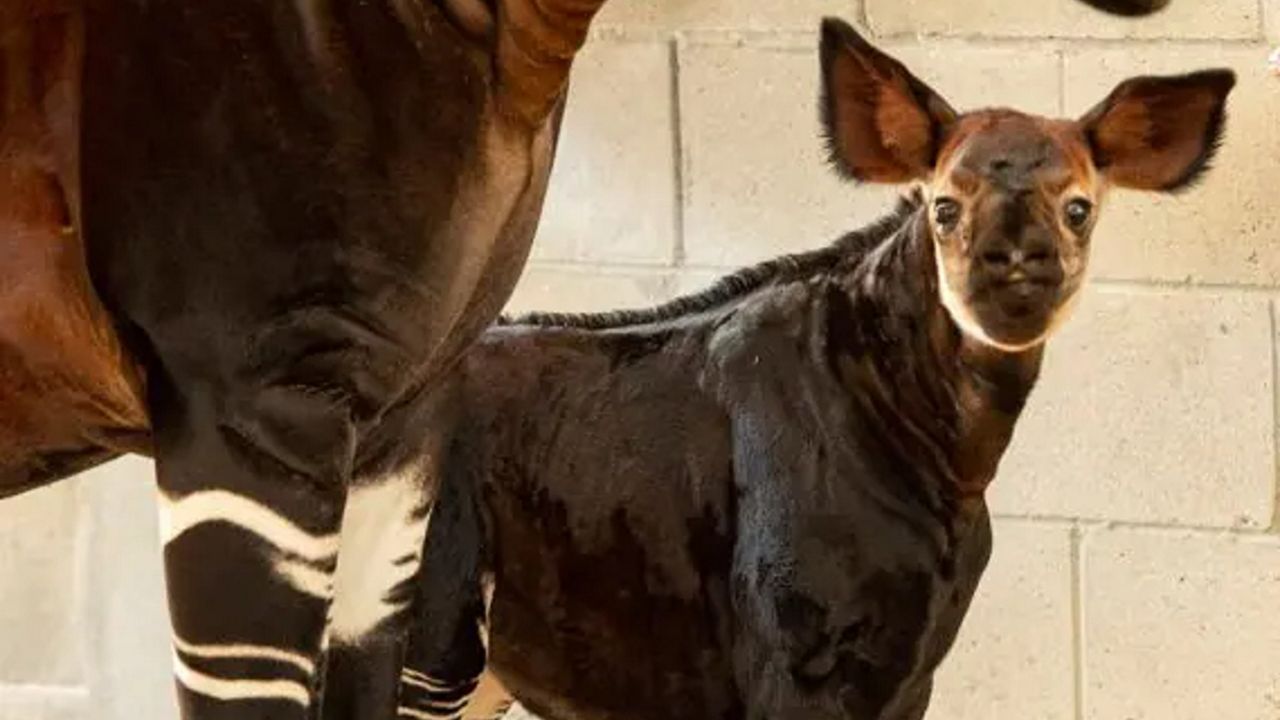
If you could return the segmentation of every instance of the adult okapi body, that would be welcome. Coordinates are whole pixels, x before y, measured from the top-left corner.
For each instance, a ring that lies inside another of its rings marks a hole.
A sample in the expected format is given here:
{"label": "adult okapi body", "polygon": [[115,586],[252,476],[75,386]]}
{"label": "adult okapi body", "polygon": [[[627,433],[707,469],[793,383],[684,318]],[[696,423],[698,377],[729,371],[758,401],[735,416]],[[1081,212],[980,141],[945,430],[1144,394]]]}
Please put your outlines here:
{"label": "adult okapi body", "polygon": [[1234,75],[1228,70],[1129,79],[1080,120],[1045,119],[1002,108],[960,114],[920,80],[838,20],[822,24],[823,112],[833,165],[849,179],[920,185],[890,216],[821,250],[774,260],[725,278],[707,292],[647,311],[592,315],[536,315],[503,323],[483,335],[443,385],[451,396],[428,424],[431,453],[443,452],[443,478],[421,570],[420,624],[413,633],[404,678],[422,692],[406,696],[405,718],[456,711],[486,663],[516,698],[547,720],[796,719],[919,720],[928,707],[933,674],[955,637],[989,556],[990,532],[984,496],[1039,371],[1043,345],[1081,294],[1096,217],[1110,186],[1167,192],[1187,187],[1203,172],[1219,141]]}
{"label": "adult okapi body", "polygon": [[[431,501],[433,456],[402,452],[402,439],[427,410],[415,399],[432,385],[499,310],[523,264],[548,177],[569,65],[601,0],[0,0],[0,497],[36,488],[125,452],[153,454],[158,462],[177,675],[186,720],[300,718],[318,713],[324,684],[326,715],[374,717],[394,709],[394,691],[374,678],[388,668]],[[1087,0],[1117,12],[1154,11],[1161,0]]]}

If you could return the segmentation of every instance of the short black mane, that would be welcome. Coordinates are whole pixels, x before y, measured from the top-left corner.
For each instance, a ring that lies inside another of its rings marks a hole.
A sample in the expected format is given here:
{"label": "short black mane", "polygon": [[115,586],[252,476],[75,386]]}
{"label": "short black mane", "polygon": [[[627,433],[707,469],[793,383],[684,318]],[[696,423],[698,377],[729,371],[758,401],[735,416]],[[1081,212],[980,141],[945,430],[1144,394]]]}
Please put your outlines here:
{"label": "short black mane", "polygon": [[918,191],[901,198],[893,211],[868,226],[847,234],[828,246],[807,252],[783,255],[739,270],[717,280],[708,288],[700,292],[679,297],[651,308],[618,310],[595,313],[532,312],[512,317],[503,314],[495,323],[500,326],[523,325],[575,328],[596,330],[660,322],[712,309],[776,281],[781,281],[854,264],[867,252],[886,240],[903,225],[923,202]]}

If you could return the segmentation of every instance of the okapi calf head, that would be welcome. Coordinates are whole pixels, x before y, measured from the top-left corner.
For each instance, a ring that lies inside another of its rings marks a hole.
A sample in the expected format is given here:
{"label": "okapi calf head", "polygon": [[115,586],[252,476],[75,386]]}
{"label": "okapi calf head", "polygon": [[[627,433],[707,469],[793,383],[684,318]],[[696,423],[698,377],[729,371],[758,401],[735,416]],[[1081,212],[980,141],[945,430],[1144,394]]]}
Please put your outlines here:
{"label": "okapi calf head", "polygon": [[1192,184],[1204,171],[1221,141],[1227,96],[1236,81],[1231,70],[1212,70],[1171,77],[1135,77],[1120,84],[1108,97],[1078,120],[1050,119],[1005,108],[960,113],[898,61],[875,48],[843,21],[824,20],[820,56],[824,79],[823,114],[832,162],[843,175],[863,182],[920,184],[928,207],[941,302],[967,337],[1004,351],[1021,351],[1040,345],[1068,314],[1077,298],[1087,269],[1091,235],[1109,187],[1173,193]]}

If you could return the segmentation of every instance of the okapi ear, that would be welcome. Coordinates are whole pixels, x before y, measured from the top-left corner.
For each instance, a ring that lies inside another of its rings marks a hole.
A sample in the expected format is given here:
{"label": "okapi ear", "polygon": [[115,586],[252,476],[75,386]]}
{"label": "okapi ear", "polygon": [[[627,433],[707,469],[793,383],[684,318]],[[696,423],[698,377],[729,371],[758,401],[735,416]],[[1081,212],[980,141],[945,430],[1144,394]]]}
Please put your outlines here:
{"label": "okapi ear", "polygon": [[1134,78],[1121,83],[1108,98],[1085,115],[1080,121],[1090,145],[1095,164],[1111,183],[1123,187],[1143,190],[1174,191],[1188,187],[1202,175],[1220,145],[1225,119],[1225,102],[1237,79],[1232,71],[1219,69],[1167,77],[1147,76]]}
{"label": "okapi ear", "polygon": [[537,127],[550,118],[552,111],[564,95],[573,58],[585,42],[590,24],[605,0],[499,0],[496,55],[498,97],[504,108],[527,123]]}
{"label": "okapi ear", "polygon": [[944,132],[958,118],[951,106],[895,59],[873,47],[847,23],[835,18],[826,18],[822,21],[820,55],[823,79],[822,118],[831,162],[843,176],[856,180],[884,183],[902,183],[927,177],[931,173]]}

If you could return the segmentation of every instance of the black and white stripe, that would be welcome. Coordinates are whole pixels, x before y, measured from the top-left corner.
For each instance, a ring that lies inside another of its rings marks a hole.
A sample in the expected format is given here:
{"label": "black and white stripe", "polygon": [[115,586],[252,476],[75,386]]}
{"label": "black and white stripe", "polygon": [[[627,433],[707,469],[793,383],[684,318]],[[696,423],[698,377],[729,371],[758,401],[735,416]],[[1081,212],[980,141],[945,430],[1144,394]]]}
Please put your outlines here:
{"label": "black and white stripe", "polygon": [[397,717],[403,720],[460,720],[478,685],[478,678],[453,682],[442,681],[410,668],[405,668],[401,674],[400,705],[397,710]]}
{"label": "black and white stripe", "polygon": [[310,709],[315,689],[321,685],[322,658],[333,642],[355,646],[406,607],[411,594],[406,590],[416,574],[430,514],[430,501],[423,489],[421,466],[413,466],[359,482],[347,493],[340,531],[315,532],[292,520],[284,508],[271,508],[263,501],[223,489],[203,490],[177,497],[161,496],[161,534],[166,553],[184,564],[203,556],[209,565],[227,562],[227,555],[268,570],[268,576],[254,573],[234,578],[229,589],[256,602],[283,607],[311,606],[326,620],[324,634],[308,648],[283,645],[272,628],[246,626],[236,621],[237,608],[210,596],[207,612],[174,618],[173,663],[176,680],[184,691],[218,702],[283,702]]}

